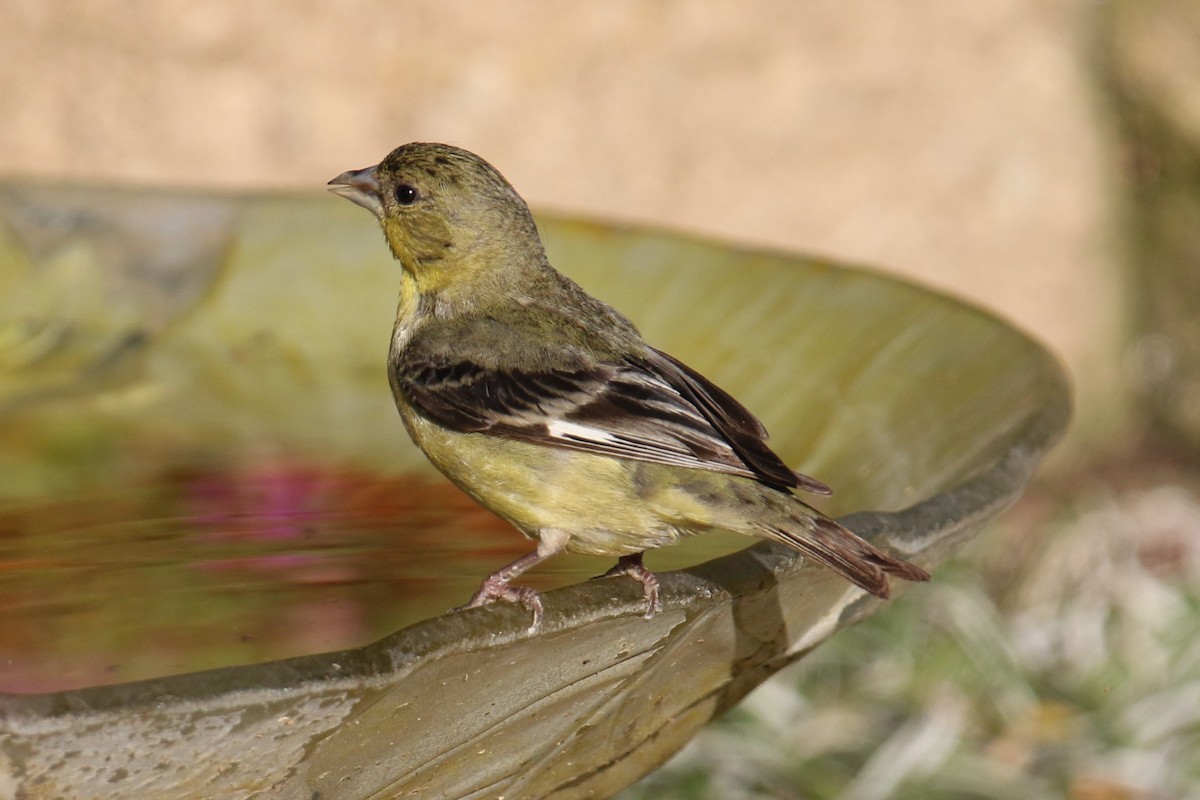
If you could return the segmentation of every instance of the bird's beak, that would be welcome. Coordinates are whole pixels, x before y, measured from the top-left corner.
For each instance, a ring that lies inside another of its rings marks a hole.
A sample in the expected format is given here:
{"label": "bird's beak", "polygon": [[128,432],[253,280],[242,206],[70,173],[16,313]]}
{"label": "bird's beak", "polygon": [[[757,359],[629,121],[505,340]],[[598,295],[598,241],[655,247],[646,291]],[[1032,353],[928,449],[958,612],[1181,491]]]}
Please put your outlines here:
{"label": "bird's beak", "polygon": [[382,220],[383,210],[381,187],[376,173],[377,164],[363,169],[344,172],[328,182],[329,190],[369,210]]}

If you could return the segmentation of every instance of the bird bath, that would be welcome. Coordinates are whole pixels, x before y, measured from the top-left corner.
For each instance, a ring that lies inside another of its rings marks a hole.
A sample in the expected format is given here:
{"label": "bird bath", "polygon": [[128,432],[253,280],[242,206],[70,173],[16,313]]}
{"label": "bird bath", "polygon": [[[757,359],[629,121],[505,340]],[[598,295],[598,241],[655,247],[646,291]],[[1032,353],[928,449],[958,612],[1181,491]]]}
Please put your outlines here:
{"label": "bird bath", "polygon": [[[504,604],[453,614],[483,576],[530,546],[443,481],[407,440],[393,407],[383,368],[398,278],[372,219],[331,196],[228,196],[10,185],[0,187],[0,715],[0,798],[188,798],[607,797],[659,765],[715,715],[838,630],[886,605],[779,547],[730,536],[703,536],[647,556],[662,578],[664,611],[645,621],[640,586],[626,579],[584,580],[612,565],[600,559],[563,556],[527,581],[546,592],[546,622],[531,636],[525,609]],[[682,358],[742,399],[771,429],[773,446],[789,464],[834,486],[835,495],[816,504],[864,536],[930,568],[1012,501],[1067,422],[1070,401],[1062,370],[1041,347],[992,316],[935,293],[875,273],[787,255],[751,252],[675,234],[540,217],[552,262],[635,321],[651,343]]]}

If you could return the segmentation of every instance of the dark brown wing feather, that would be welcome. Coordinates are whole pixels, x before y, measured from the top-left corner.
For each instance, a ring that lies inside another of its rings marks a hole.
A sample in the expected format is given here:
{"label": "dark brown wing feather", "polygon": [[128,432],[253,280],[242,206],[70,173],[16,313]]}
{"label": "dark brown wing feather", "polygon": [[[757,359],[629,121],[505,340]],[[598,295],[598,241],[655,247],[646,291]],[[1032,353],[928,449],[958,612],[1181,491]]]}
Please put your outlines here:
{"label": "dark brown wing feather", "polygon": [[826,485],[791,471],[765,443],[766,432],[760,422],[730,395],[672,357],[651,349],[645,358],[628,358],[619,363],[595,363],[561,354],[553,362],[563,366],[551,369],[494,369],[469,360],[454,360],[447,354],[422,354],[414,347],[399,357],[393,367],[392,383],[422,415],[455,431],[488,433],[543,444],[632,459],[740,475],[784,491],[796,488],[829,494]]}
{"label": "dark brown wing feather", "polygon": [[684,363],[661,351],[651,348],[651,366],[685,397],[701,410],[709,421],[720,431],[743,461],[768,483],[798,488],[811,492],[828,495],[833,491],[824,483],[791,470],[766,443],[769,434],[759,420],[735,398]]}

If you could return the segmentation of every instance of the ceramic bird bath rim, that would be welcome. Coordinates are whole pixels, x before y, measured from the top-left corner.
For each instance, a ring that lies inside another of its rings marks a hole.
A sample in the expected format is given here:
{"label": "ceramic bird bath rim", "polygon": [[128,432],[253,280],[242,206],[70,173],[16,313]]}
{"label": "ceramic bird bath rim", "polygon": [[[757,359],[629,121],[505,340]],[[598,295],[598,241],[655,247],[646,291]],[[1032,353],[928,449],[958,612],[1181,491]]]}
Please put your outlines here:
{"label": "ceramic bird bath rim", "polygon": [[[376,798],[423,794],[450,797],[580,797],[613,794],[669,757],[712,717],[829,636],[886,605],[776,545],[763,543],[680,570],[660,571],[662,611],[646,621],[640,586],[620,578],[586,581],[546,592],[543,627],[531,636],[525,609],[504,604],[427,618],[363,647],[92,688],[0,698],[0,785],[18,786],[26,797],[141,797]],[[295,453],[342,455],[379,468],[425,469],[418,454],[402,448],[379,361],[397,281],[371,220],[335,197],[266,195],[239,196],[2,185],[0,194],[0,268],[0,286],[26,292],[21,309],[35,331],[39,282],[55,282],[58,269],[102,298],[122,297],[117,317],[79,301],[52,362],[31,357],[0,380],[0,416],[35,431],[55,431],[67,413],[89,409],[130,437],[217,441],[251,432],[256,441],[284,441]],[[788,464],[835,486],[830,513],[866,539],[929,569],[1013,501],[1066,426],[1071,398],[1062,369],[1042,347],[987,312],[879,273],[648,229],[538,216],[552,263],[635,320],[651,343],[680,357],[730,391],[763,419]],[[94,403],[71,377],[99,363],[130,367],[108,378],[104,403]],[[254,312],[269,302],[288,304],[294,313],[268,323]],[[218,371],[217,352],[250,361],[248,373]],[[40,475],[14,451],[0,458]],[[199,375],[221,378],[189,394]],[[186,432],[179,425],[181,397],[187,397]],[[895,597],[914,588],[895,581]],[[182,235],[189,247],[166,249]],[[300,269],[310,283],[288,281]],[[137,404],[113,407],[113,395]]]}

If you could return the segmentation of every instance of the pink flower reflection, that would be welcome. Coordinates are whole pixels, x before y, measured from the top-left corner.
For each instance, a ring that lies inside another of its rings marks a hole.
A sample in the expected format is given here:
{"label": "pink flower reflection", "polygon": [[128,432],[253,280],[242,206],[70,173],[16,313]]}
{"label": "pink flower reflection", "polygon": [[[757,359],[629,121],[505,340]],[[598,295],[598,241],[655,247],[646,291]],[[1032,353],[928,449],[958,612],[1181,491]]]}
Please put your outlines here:
{"label": "pink flower reflection", "polygon": [[342,481],[326,472],[290,464],[258,464],[219,472],[206,472],[189,475],[181,480],[183,510],[194,530],[193,539],[205,548],[220,550],[219,557],[193,561],[192,566],[203,571],[225,572],[284,573],[288,583],[348,583],[360,578],[347,559],[325,552],[333,543],[329,521],[340,516],[336,509]]}
{"label": "pink flower reflection", "polygon": [[225,473],[204,473],[185,479],[185,506],[192,510],[191,519],[196,525],[213,527],[212,534],[222,538],[281,539],[300,538],[311,534],[313,524],[324,518],[323,507],[330,481],[329,476],[314,470],[287,465],[274,466],[255,466],[244,470]]}

